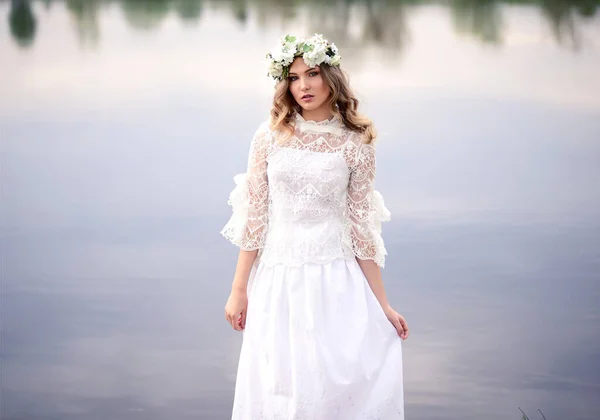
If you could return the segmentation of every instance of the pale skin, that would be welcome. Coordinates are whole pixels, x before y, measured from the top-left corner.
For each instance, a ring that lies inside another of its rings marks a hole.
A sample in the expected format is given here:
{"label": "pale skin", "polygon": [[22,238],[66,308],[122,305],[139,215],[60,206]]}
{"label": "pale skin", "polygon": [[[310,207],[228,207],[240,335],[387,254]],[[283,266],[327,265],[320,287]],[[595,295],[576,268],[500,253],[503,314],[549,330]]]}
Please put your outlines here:
{"label": "pale skin", "polygon": [[[322,121],[329,119],[333,116],[333,112],[328,103],[330,92],[329,86],[325,83],[321,76],[319,67],[311,68],[307,66],[301,58],[297,58],[290,67],[288,78],[290,91],[296,101],[302,108],[302,117],[307,120]],[[253,265],[257,256],[258,250],[246,251],[240,250],[239,254],[231,292],[225,307],[225,318],[235,330],[242,331],[245,327],[248,302],[247,291],[247,283]],[[400,338],[404,340],[409,337],[409,329],[403,316],[396,312],[388,302],[384,286],[380,267],[372,260],[356,259],[363,272],[373,293],[377,299],[390,323],[394,326]]]}

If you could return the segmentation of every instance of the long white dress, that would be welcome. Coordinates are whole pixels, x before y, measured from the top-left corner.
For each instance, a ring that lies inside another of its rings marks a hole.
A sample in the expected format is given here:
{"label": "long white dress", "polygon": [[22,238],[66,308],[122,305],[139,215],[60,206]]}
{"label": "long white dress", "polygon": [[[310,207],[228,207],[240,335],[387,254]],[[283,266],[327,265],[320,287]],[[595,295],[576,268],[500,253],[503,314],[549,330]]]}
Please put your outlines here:
{"label": "long white dress", "polygon": [[271,131],[267,123],[262,123],[251,141],[247,172],[235,177],[236,186],[230,196],[233,214],[221,233],[243,250],[260,250],[248,282],[248,309],[237,375],[232,420],[395,420],[404,418],[403,397],[402,342],[372,292],[356,258],[373,260],[383,268],[386,252],[381,234],[381,222],[390,219],[382,197],[374,188],[375,172],[375,147],[362,141],[361,135],[346,128],[337,117],[321,122],[307,121],[296,115],[294,136],[283,142],[278,141],[278,133]]}

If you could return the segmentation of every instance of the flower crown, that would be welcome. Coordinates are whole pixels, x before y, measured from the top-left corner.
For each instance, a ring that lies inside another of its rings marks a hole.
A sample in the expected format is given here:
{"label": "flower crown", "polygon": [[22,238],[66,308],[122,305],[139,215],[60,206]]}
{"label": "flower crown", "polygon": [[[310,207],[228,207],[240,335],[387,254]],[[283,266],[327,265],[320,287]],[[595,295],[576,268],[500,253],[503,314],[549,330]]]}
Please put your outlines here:
{"label": "flower crown", "polygon": [[267,55],[268,75],[275,79],[276,81],[280,81],[287,77],[289,71],[289,67],[296,57],[302,56],[306,65],[312,68],[323,63],[333,66],[339,66],[341,59],[337,48],[334,43],[330,43],[319,34],[316,34],[308,39],[297,38],[296,36],[287,35],[281,38],[280,42]]}

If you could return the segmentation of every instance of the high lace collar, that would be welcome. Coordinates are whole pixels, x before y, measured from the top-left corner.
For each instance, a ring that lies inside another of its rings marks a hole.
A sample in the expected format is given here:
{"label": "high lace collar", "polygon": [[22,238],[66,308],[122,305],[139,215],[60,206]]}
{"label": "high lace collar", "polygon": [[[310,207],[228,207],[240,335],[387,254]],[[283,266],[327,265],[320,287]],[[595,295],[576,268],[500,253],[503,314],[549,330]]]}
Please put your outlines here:
{"label": "high lace collar", "polygon": [[298,113],[296,113],[296,126],[299,130],[303,132],[324,133],[330,133],[338,135],[342,133],[343,124],[340,117],[336,115],[329,119],[321,121],[306,120]]}

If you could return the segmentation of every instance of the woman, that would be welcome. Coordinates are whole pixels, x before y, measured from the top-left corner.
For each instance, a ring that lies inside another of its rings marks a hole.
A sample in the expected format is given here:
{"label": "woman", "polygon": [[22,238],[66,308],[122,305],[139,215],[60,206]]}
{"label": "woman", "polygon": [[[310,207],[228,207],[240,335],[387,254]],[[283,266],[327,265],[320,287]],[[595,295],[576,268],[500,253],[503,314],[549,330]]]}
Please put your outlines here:
{"label": "woman", "polygon": [[235,177],[236,187],[230,197],[233,215],[221,233],[241,249],[230,295],[225,308],[226,318],[234,329],[244,332],[237,377],[232,418],[236,420],[281,419],[332,420],[403,419],[402,342],[409,334],[405,319],[388,304],[381,276],[386,252],[381,234],[381,222],[390,219],[380,194],[374,190],[375,168],[374,128],[372,122],[357,112],[358,101],[350,90],[347,78],[340,68],[340,58],[336,46],[318,34],[306,40],[286,35],[269,55],[269,74],[277,81],[270,121],[262,123],[251,141],[247,172]]}

